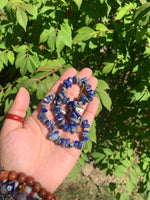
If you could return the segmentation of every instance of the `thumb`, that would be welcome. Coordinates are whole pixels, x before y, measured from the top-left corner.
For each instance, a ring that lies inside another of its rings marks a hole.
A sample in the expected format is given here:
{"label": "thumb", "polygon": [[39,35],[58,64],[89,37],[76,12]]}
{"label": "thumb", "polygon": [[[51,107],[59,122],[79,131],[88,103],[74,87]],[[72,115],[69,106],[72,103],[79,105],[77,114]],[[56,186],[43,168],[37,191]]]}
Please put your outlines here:
{"label": "thumb", "polygon": [[[10,107],[8,113],[17,115],[24,118],[26,114],[26,112],[29,106],[30,97],[28,92],[25,88],[21,87],[23,88],[20,88],[16,97],[14,101]],[[7,133],[12,131],[18,128],[22,128],[23,124],[24,123],[15,120],[9,119],[5,119],[2,129],[2,133],[7,134]]]}

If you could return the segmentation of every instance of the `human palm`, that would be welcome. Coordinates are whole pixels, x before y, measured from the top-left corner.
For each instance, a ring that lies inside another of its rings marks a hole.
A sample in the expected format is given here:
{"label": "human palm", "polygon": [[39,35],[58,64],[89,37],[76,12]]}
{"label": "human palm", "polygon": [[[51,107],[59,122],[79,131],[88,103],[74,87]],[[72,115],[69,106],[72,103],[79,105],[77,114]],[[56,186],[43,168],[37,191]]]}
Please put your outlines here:
{"label": "human palm", "polygon": [[[65,178],[73,167],[79,156],[81,151],[75,148],[67,149],[54,143],[47,139],[48,130],[46,126],[41,122],[38,116],[40,112],[40,104],[35,111],[22,123],[11,119],[6,119],[4,123],[1,131],[0,146],[0,162],[1,166],[8,170],[14,170],[18,172],[22,171],[23,172],[34,177],[36,181],[39,181],[43,187],[52,192],[56,189]],[[26,111],[29,105],[29,93],[25,88],[21,88],[18,93],[15,99],[8,112],[14,114],[25,117]],[[87,119],[91,125],[97,110],[99,103],[98,99],[94,97],[92,102],[85,106],[83,114],[83,118]],[[74,68],[70,68],[64,73],[51,89],[48,94],[58,92],[62,82],[68,77],[76,76],[76,71]],[[97,85],[97,79],[92,76],[92,71],[88,67],[79,72],[77,76],[81,78],[86,76],[88,80],[92,86],[92,89],[95,89]],[[78,96],[81,88],[77,85],[73,84],[72,88],[67,89],[66,94],[72,100]],[[70,137],[74,140],[79,138],[80,127],[78,127],[77,132]],[[61,131],[60,134],[67,138],[68,133]],[[50,121],[53,117],[52,113],[49,112],[49,119]]]}

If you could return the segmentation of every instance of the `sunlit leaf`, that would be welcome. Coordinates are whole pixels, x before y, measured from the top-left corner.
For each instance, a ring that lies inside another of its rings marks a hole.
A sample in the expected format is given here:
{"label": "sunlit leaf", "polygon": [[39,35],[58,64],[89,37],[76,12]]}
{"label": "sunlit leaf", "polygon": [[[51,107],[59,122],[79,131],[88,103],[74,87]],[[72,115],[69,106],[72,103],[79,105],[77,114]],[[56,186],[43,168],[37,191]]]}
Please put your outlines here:
{"label": "sunlit leaf", "polygon": [[74,0],[74,1],[76,4],[78,8],[79,11],[83,0]]}
{"label": "sunlit leaf", "polygon": [[7,5],[8,1],[9,0],[1,0],[0,3],[0,9],[2,9]]}
{"label": "sunlit leaf", "polygon": [[27,21],[28,23],[28,18],[25,12],[21,7],[17,7],[17,9],[16,14],[18,23],[23,27],[26,32]]}

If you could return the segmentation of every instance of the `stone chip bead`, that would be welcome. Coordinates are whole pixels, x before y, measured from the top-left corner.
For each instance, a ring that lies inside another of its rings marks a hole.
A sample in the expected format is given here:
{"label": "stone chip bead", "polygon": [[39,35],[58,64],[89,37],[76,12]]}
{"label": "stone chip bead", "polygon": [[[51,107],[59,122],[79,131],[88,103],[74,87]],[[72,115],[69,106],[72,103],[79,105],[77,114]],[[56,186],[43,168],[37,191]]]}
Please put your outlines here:
{"label": "stone chip bead", "polygon": [[21,184],[20,186],[19,184],[19,190],[22,194],[25,190],[26,188],[26,185],[25,184]]}
{"label": "stone chip bead", "polygon": [[18,175],[18,173],[14,171],[12,171],[10,172],[8,177],[9,181],[13,181],[17,179]]}
{"label": "stone chip bead", "polygon": [[39,182],[35,182],[32,187],[33,191],[38,192],[41,190],[41,184]]}
{"label": "stone chip bead", "polygon": [[0,193],[4,195],[8,194],[9,193],[7,189],[7,184],[3,184],[1,188],[0,189]]}
{"label": "stone chip bead", "polygon": [[26,200],[26,195],[23,193],[22,193],[18,195],[16,199],[17,200]]}

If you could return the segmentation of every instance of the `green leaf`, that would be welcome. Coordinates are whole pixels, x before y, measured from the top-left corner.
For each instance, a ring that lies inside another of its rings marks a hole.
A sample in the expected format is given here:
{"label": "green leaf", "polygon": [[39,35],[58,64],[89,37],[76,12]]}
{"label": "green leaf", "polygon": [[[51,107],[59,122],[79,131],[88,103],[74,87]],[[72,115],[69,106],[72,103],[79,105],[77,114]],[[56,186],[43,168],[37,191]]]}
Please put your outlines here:
{"label": "green leaf", "polygon": [[100,98],[103,104],[107,109],[108,110],[110,111],[111,109],[112,102],[110,97],[109,96],[106,92],[107,91],[102,90],[104,91],[99,91]]}
{"label": "green leaf", "polygon": [[86,142],[83,146],[83,150],[85,153],[90,152],[91,152],[92,148],[92,142],[89,140],[87,141]]}
{"label": "green leaf", "polygon": [[122,190],[120,194],[120,196],[119,200],[129,200],[129,194],[126,192],[128,191]]}
{"label": "green leaf", "polygon": [[130,170],[130,177],[133,184],[137,185],[138,181],[138,178],[136,173],[134,169],[132,167]]}
{"label": "green leaf", "polygon": [[59,78],[59,76],[55,73],[51,74],[53,75],[47,77],[46,80],[46,85],[49,91],[51,88],[56,82]]}
{"label": "green leaf", "polygon": [[54,10],[56,8],[49,6],[43,6],[40,11],[39,14],[42,14],[50,10]]}
{"label": "green leaf", "polygon": [[5,92],[4,96],[5,98],[9,95],[12,94],[16,94],[17,92],[17,88],[16,87],[12,87],[12,85],[10,85]]}
{"label": "green leaf", "polygon": [[[29,72],[34,73],[36,68],[38,68],[39,64],[39,61],[37,57],[33,55],[29,55],[28,60],[27,67]],[[28,64],[30,65],[30,69],[29,71]]]}
{"label": "green leaf", "polygon": [[98,79],[98,87],[97,85],[98,90],[105,90],[110,89],[108,83],[101,79]]}
{"label": "green leaf", "polygon": [[85,166],[85,164],[84,160],[80,157],[78,158],[78,162],[81,166]]}
{"label": "green leaf", "polygon": [[21,5],[21,8],[25,9],[28,13],[34,16],[38,15],[37,14],[35,7],[35,6],[28,3],[29,4],[25,4]]}
{"label": "green leaf", "polygon": [[106,0],[100,0],[100,2],[102,5],[105,1]]}
{"label": "green leaf", "polygon": [[8,1],[9,0],[1,0],[0,3],[0,9],[2,9],[7,5]]}
{"label": "green leaf", "polygon": [[114,65],[113,61],[112,63],[104,62],[105,65],[102,71],[102,73],[107,74],[110,72],[111,72],[112,68],[113,70]]}
{"label": "green leaf", "polygon": [[58,31],[59,37],[63,44],[71,48],[72,46],[72,33],[71,28],[68,23],[68,20],[65,20],[63,24],[62,22],[61,26],[60,24],[61,30]]}
{"label": "green leaf", "polygon": [[27,66],[26,68],[27,63],[27,59],[26,58],[23,64],[22,62],[22,65],[20,67],[20,72],[22,76],[26,74],[27,72]]}
{"label": "green leaf", "polygon": [[40,41],[38,42],[43,43],[48,40],[49,34],[49,30],[48,29],[44,29],[40,36]]}
{"label": "green leaf", "polygon": [[32,79],[27,78],[26,79],[19,82],[16,86],[19,90],[20,87],[24,87],[28,89],[29,87],[33,85],[36,81],[35,80],[31,78]]}
{"label": "green leaf", "polygon": [[24,53],[25,54],[27,49],[27,45],[22,45],[18,47],[14,50],[18,53]]}
{"label": "green leaf", "polygon": [[104,156],[105,155],[99,152],[93,152],[92,154],[91,152],[91,156],[94,158],[97,158],[102,157],[102,160]]}
{"label": "green leaf", "polygon": [[104,148],[103,150],[106,156],[107,155],[112,155],[113,154],[112,150],[108,148]]}
{"label": "green leaf", "polygon": [[89,27],[83,27],[77,30],[78,33],[73,40],[75,41],[73,42],[79,42],[86,41],[93,37],[94,37],[94,33],[95,31]]}
{"label": "green leaf", "polygon": [[91,49],[95,49],[99,46],[96,44],[95,44],[91,41],[89,41],[89,48]]}
{"label": "green leaf", "polygon": [[127,13],[128,11],[128,7],[119,7],[118,11],[117,9],[117,14],[115,20],[119,20],[123,18]]}
{"label": "green leaf", "polygon": [[77,172],[79,174],[81,170],[80,166],[76,163],[74,166],[74,168],[73,168],[75,172]]}
{"label": "green leaf", "polygon": [[138,164],[137,163],[133,163],[133,166],[136,171],[136,173],[140,173],[141,171],[141,170]]}
{"label": "green leaf", "polygon": [[6,52],[1,52],[0,55],[0,62],[1,62],[7,66],[8,64],[8,60]]}
{"label": "green leaf", "polygon": [[24,53],[19,53],[16,58],[15,64],[16,66],[16,68],[21,68],[21,66],[25,64],[26,60],[25,62],[26,58],[26,54],[23,52]]}
{"label": "green leaf", "polygon": [[86,154],[82,152],[81,153],[81,157],[84,161],[88,162],[89,160]]}
{"label": "green leaf", "polygon": [[130,10],[135,9],[136,9],[136,4],[135,4],[131,2],[127,3],[129,4],[126,3],[124,7],[119,7],[116,13],[116,19],[114,20],[121,20]]}
{"label": "green leaf", "polygon": [[14,64],[15,58],[13,51],[8,51],[7,56],[8,59],[12,66]]}
{"label": "green leaf", "polygon": [[150,190],[147,194],[147,196],[146,200],[150,200]]}
{"label": "green leaf", "polygon": [[73,179],[75,182],[77,178],[77,176],[74,169],[73,168],[67,177],[69,179]]}
{"label": "green leaf", "polygon": [[96,30],[104,32],[109,30],[108,29],[104,24],[100,23],[99,23],[97,24],[96,25]]}
{"label": "green leaf", "polygon": [[58,34],[57,38],[56,39],[56,46],[58,57],[60,57],[60,54],[64,47],[65,46],[60,35]]}
{"label": "green leaf", "polygon": [[26,60],[26,66],[28,70],[30,73],[34,73],[36,68],[36,67],[32,61],[32,58],[30,54]]}
{"label": "green leaf", "polygon": [[8,111],[10,107],[13,102],[12,98],[11,100],[7,99],[6,98],[5,104],[4,113],[6,114]]}
{"label": "green leaf", "polygon": [[1,102],[4,96],[4,91],[2,89],[0,92],[0,104],[1,106]]}
{"label": "green leaf", "polygon": [[74,0],[74,1],[76,4],[78,8],[79,11],[83,0]]}
{"label": "green leaf", "polygon": [[65,60],[62,58],[57,58],[59,59],[49,60],[46,65],[40,66],[37,71],[49,71],[55,69],[56,69],[61,66],[65,64]]}
{"label": "green leaf", "polygon": [[92,142],[96,143],[96,124],[95,120],[93,120],[90,130],[89,134],[89,138]]}
{"label": "green leaf", "polygon": [[47,43],[50,49],[53,51],[55,50],[56,40],[56,33],[55,28],[51,27],[49,31],[48,39]]}
{"label": "green leaf", "polygon": [[146,2],[148,3],[145,3],[139,7],[135,13],[134,18],[134,20],[137,20],[144,16],[146,14],[148,14],[146,13],[150,11],[150,2]]}
{"label": "green leaf", "polygon": [[116,166],[116,168],[114,174],[117,178],[123,178],[124,177],[127,170],[127,168],[122,165],[120,165]]}
{"label": "green leaf", "polygon": [[121,162],[125,167],[129,167],[131,165],[131,161],[127,160],[122,160]]}
{"label": "green leaf", "polygon": [[131,194],[133,190],[133,185],[132,181],[128,178],[127,177],[126,185],[127,191],[128,189],[129,194]]}
{"label": "green leaf", "polygon": [[17,9],[16,14],[18,23],[23,27],[26,32],[27,21],[28,23],[28,18],[25,12],[21,7],[17,7]]}
{"label": "green leaf", "polygon": [[47,88],[45,84],[41,81],[40,81],[37,86],[37,91],[36,96],[38,99],[42,99],[45,95],[47,92]]}
{"label": "green leaf", "polygon": [[140,3],[143,4],[147,3],[147,0],[140,0]]}

